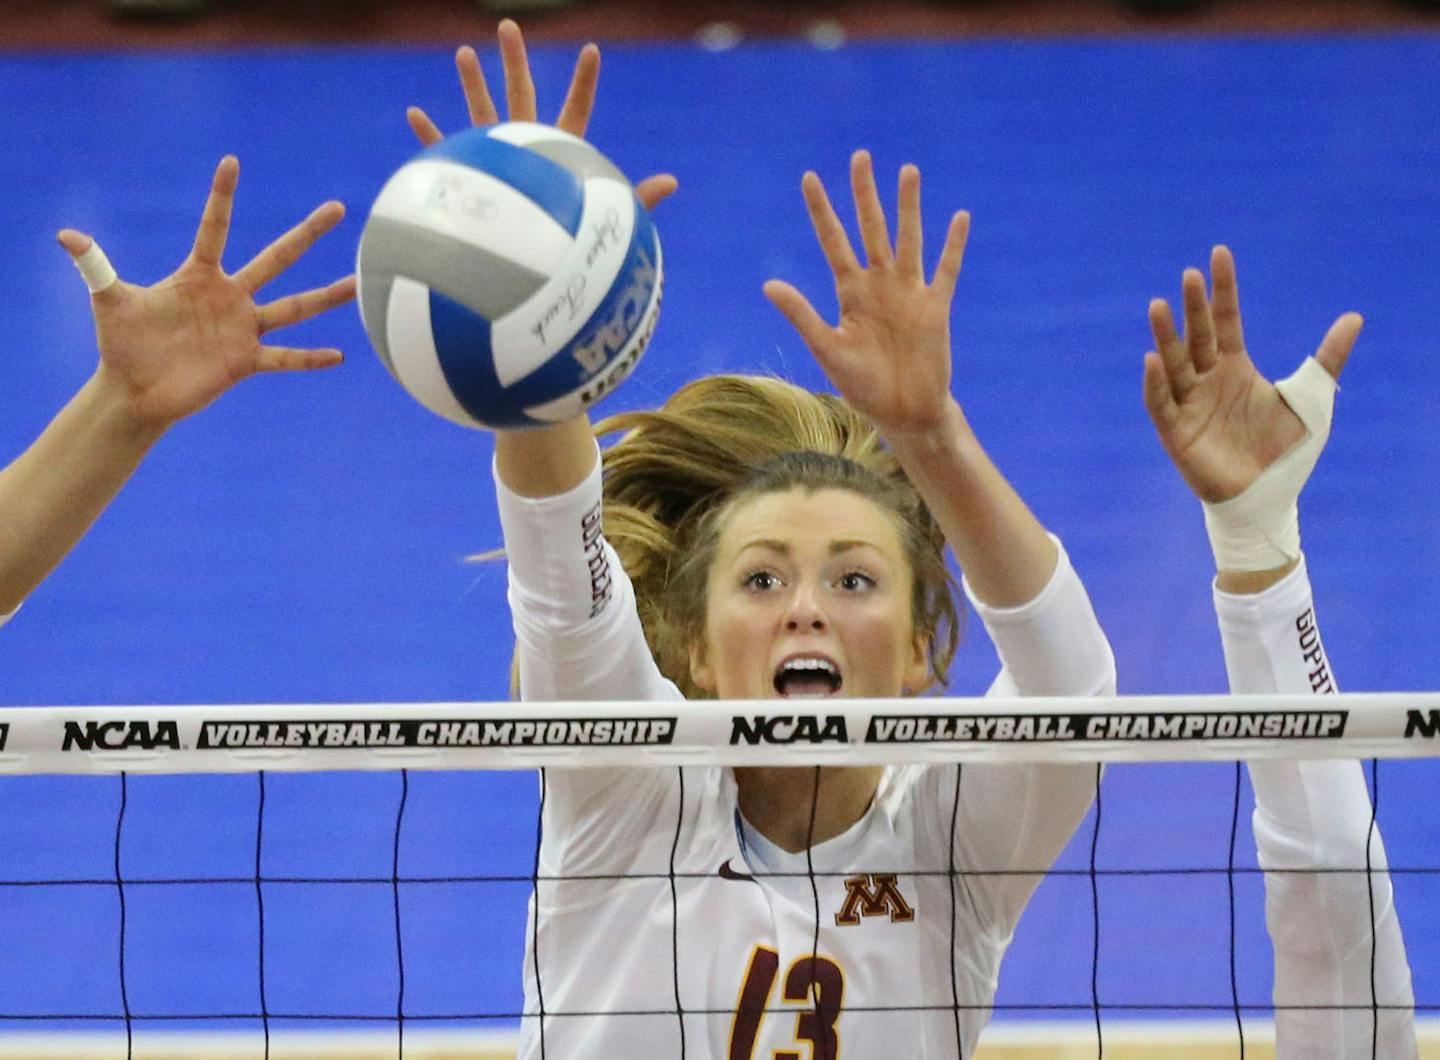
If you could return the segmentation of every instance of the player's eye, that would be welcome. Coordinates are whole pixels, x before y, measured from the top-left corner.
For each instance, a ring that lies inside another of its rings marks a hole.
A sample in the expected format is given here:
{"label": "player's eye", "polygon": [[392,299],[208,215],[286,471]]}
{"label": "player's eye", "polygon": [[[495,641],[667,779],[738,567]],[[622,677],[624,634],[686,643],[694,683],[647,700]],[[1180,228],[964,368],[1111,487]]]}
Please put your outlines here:
{"label": "player's eye", "polygon": [[744,588],[757,592],[769,592],[780,587],[781,583],[780,578],[774,572],[764,569],[751,572],[742,581]]}
{"label": "player's eye", "polygon": [[842,575],[838,580],[839,587],[848,592],[859,592],[874,588],[877,583],[874,578],[860,571],[850,571]]}

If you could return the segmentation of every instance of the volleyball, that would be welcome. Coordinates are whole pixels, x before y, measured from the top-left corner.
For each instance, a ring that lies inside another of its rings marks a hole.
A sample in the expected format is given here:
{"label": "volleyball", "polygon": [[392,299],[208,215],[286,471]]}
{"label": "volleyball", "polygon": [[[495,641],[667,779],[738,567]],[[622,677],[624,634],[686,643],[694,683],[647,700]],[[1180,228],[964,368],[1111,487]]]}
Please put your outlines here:
{"label": "volleyball", "polygon": [[380,359],[408,393],[433,412],[468,427],[515,428],[542,426],[573,417],[611,391],[634,369],[654,330],[662,296],[662,260],[658,236],[628,179],[593,146],[556,128],[529,122],[511,122],[455,134],[417,154],[386,182],[370,210],[357,255],[358,302],[364,326]]}

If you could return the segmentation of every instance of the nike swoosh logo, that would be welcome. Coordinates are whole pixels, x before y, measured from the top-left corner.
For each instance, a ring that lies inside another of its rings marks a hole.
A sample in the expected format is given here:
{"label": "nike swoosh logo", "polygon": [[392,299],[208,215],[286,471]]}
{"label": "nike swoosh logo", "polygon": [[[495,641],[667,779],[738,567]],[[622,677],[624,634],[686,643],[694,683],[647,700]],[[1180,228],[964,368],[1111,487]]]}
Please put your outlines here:
{"label": "nike swoosh logo", "polygon": [[748,874],[739,872],[732,868],[729,859],[720,866],[717,874],[722,878],[727,880],[747,882],[757,882],[753,876]]}

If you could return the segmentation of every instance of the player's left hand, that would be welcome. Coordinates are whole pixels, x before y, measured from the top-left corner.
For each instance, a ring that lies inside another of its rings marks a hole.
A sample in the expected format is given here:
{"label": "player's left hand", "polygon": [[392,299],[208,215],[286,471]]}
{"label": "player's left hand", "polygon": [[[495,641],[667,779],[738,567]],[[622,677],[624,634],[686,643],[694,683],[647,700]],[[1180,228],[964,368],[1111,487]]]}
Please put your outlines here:
{"label": "player's left hand", "polygon": [[840,311],[839,323],[831,328],[800,292],[782,280],[767,281],[764,292],[798,331],[830,379],[851,405],[866,415],[887,438],[939,428],[955,404],[951,392],[950,309],[969,231],[970,216],[964,210],[953,215],[933,279],[927,284],[924,272],[920,200],[920,173],[914,165],[903,166],[899,175],[897,232],[893,248],[876,187],[870,154],[862,150],[852,155],[850,175],[860,234],[867,261],[862,266],[817,174],[806,172],[801,188],[819,244],[834,275]]}
{"label": "player's left hand", "polygon": [[[304,349],[261,344],[267,332],[308,319],[354,298],[354,276],[258,306],[254,294],[296,262],[320,236],[332,229],[344,216],[343,204],[327,201],[234,274],[226,274],[220,263],[228,235],[240,164],[232,155],[219,162],[190,254],[173,274],[148,288],[118,280],[91,296],[101,362],[97,378],[119,397],[136,424],[161,429],[204,408],[235,383],[258,372],[316,369],[336,365],[343,359],[339,349]],[[76,260],[92,247],[92,237],[67,228],[56,238]]]}
{"label": "player's left hand", "polygon": [[[497,35],[503,66],[509,121],[538,121],[536,93],[521,30],[513,20],[505,19],[499,23]],[[594,43],[584,45],[579,55],[570,85],[555,126],[565,132],[583,138],[594,108],[600,68],[600,51]],[[473,48],[465,45],[457,50],[455,61],[472,126],[484,127],[498,123],[500,118],[477,55]],[[678,183],[671,174],[657,174],[636,183],[636,194],[646,208],[651,209],[677,189]],[[413,106],[407,109],[407,119],[413,132],[424,146],[428,147],[443,140],[443,133],[423,109]]]}
{"label": "player's left hand", "polygon": [[[1273,462],[1307,435],[1305,427],[1277,390],[1256,368],[1245,347],[1234,259],[1227,247],[1216,246],[1211,255],[1212,294],[1207,298],[1205,278],[1197,269],[1187,269],[1182,278],[1185,336],[1178,335],[1168,301],[1156,298],[1149,305],[1149,318],[1157,350],[1146,354],[1144,368],[1144,402],[1163,446],[1193,491],[1203,500],[1214,504],[1239,496]],[[1347,313],[1335,320],[1314,356],[1331,377],[1338,379],[1364,323],[1359,314]]]}

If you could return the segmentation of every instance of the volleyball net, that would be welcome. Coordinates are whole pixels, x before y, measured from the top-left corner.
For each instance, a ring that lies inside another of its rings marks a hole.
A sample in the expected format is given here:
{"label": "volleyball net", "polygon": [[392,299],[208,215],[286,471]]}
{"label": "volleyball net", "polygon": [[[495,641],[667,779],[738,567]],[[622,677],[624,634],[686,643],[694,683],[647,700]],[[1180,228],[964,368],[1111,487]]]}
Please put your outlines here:
{"label": "volleyball net", "polygon": [[[1261,870],[1256,865],[1242,759],[1364,759],[1374,809],[1366,827],[1383,832],[1427,1047],[1440,993],[1428,971],[1428,906],[1440,895],[1440,837],[1424,828],[1424,793],[1435,778],[1428,759],[1440,740],[1440,693],[1334,695],[611,703],[551,703],[9,708],[0,713],[0,829],[7,836],[0,876],[0,1052],[9,1057],[509,1057],[522,1019],[521,971],[531,889],[552,882],[538,862],[541,793],[552,770],[599,767],[919,765],[1034,762],[1095,763],[1096,802],[1064,855],[1051,867],[1018,930],[979,1056],[1265,1055],[1271,1003]],[[867,875],[857,891],[857,915],[889,911],[881,880]],[[645,877],[670,894],[683,876],[672,863]],[[1373,995],[1345,1002],[1380,1014],[1386,1002]],[[1299,871],[1370,873],[1360,862]],[[1164,774],[1172,797],[1161,800],[1146,779]]]}

